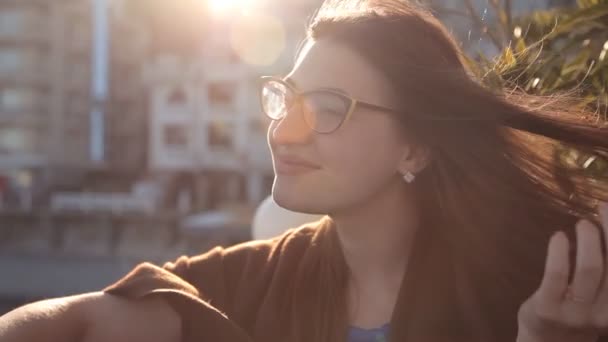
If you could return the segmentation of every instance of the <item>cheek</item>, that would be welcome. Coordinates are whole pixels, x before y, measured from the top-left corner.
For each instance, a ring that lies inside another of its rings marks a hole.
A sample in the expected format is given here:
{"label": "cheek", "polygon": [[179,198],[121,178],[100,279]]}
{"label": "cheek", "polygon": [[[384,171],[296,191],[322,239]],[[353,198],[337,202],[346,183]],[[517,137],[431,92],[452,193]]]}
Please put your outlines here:
{"label": "cheek", "polygon": [[360,192],[362,197],[375,191],[384,184],[391,181],[395,174],[398,161],[400,148],[396,141],[383,132],[387,131],[377,129],[378,134],[374,134],[369,131],[345,135],[340,141],[341,145],[324,148],[320,145],[320,150],[324,152],[323,155],[328,174],[331,178],[330,187],[337,187],[333,190],[353,196]]}
{"label": "cheek", "polygon": [[[332,166],[349,170],[356,175],[358,169],[365,173],[371,173],[380,172],[388,168],[394,170],[397,164],[400,148],[400,138],[392,125],[392,121],[383,117],[364,117],[357,121],[353,120],[353,122],[342,131],[338,131],[333,145],[326,148],[321,148],[321,150],[327,150],[331,155],[327,161]],[[333,161],[339,161],[335,164]],[[321,139],[320,143],[324,143]]]}
{"label": "cheek", "polygon": [[387,178],[394,173],[396,169],[396,165],[394,153],[391,148],[377,142],[370,141],[366,144],[363,143],[352,145],[348,148],[336,153],[331,164],[331,170],[336,172],[343,180],[351,185],[364,185],[368,183],[378,183]]}
{"label": "cheek", "polygon": [[340,130],[331,135],[325,136],[317,135],[309,148],[314,151],[323,168],[318,171],[309,174],[298,176],[290,176],[278,175],[273,186],[273,195],[276,202],[285,208],[297,211],[323,214],[351,206],[361,202],[375,194],[394,180],[400,148],[392,137],[387,134],[385,130],[377,128],[374,133],[365,127],[358,129],[354,125],[346,129]]}
{"label": "cheek", "polygon": [[284,208],[300,212],[315,214],[327,214],[354,206],[365,201],[383,189],[394,179],[395,171],[395,165],[384,149],[376,145],[360,145],[356,144],[346,149],[340,148],[333,149],[328,146],[320,146],[319,150],[325,159],[330,160],[323,163],[323,169],[310,174],[292,177],[283,175],[276,176],[273,188],[274,201]]}

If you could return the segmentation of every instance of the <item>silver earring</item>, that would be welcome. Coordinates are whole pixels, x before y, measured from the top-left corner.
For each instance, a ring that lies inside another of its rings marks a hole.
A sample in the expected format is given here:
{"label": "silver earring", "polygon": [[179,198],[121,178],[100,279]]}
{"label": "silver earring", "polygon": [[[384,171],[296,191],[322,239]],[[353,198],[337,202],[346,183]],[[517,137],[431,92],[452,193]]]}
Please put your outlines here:
{"label": "silver earring", "polygon": [[403,178],[407,183],[411,183],[415,180],[415,176],[412,172],[408,171],[403,174]]}

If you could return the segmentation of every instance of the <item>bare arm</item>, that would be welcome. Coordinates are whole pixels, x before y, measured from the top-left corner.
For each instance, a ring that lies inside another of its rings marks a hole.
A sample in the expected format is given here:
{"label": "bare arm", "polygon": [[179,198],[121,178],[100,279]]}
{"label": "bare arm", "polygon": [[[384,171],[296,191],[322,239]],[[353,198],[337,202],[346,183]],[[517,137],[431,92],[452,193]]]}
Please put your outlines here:
{"label": "bare arm", "polygon": [[181,321],[176,312],[163,300],[159,298],[152,298],[140,300],[129,300],[98,292],[42,301],[26,305],[0,317],[0,341],[24,342],[29,341],[103,342],[107,341],[120,342],[134,341],[163,342],[179,342],[181,335]]}

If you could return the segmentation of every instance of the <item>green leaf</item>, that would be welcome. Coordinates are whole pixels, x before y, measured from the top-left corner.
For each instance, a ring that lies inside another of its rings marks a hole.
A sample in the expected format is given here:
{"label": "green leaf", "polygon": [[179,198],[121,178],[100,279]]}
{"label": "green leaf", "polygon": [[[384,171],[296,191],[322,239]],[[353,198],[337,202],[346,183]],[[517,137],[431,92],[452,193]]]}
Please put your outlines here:
{"label": "green leaf", "polygon": [[517,63],[517,59],[515,57],[511,48],[509,47],[508,47],[503,50],[502,54],[498,56],[497,63],[497,67],[499,71],[501,73],[512,67]]}
{"label": "green leaf", "polygon": [[588,68],[587,63],[589,59],[590,55],[590,50],[584,50],[579,53],[575,59],[568,63],[563,66],[560,73],[563,77],[574,72],[586,72]]}
{"label": "green leaf", "polygon": [[593,78],[591,82],[597,91],[598,93],[602,93],[605,90],[606,86],[605,84],[600,81],[599,77],[595,77],[597,78]]}
{"label": "green leaf", "polygon": [[599,1],[595,0],[577,0],[577,4],[579,7],[580,8],[589,8],[593,6],[595,6],[599,4]]}
{"label": "green leaf", "polygon": [[602,17],[608,15],[608,4],[598,4],[595,6],[585,8],[577,12],[566,19],[560,24],[556,28],[549,36],[554,36],[568,32],[572,31],[579,25],[583,25],[587,22],[589,22]]}
{"label": "green leaf", "polygon": [[527,47],[525,42],[524,39],[523,39],[519,38],[521,39],[516,39],[515,47],[515,51],[519,54],[519,53],[523,53],[525,52]]}

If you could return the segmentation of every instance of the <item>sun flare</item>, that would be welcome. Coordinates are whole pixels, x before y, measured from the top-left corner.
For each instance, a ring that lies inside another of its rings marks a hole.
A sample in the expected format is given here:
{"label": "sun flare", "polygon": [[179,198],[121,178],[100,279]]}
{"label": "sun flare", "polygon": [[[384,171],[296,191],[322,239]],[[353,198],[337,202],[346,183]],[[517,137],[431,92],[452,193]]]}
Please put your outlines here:
{"label": "sun flare", "polygon": [[216,14],[226,14],[229,12],[238,11],[242,11],[240,12],[246,11],[251,6],[252,0],[208,0],[208,5],[211,11]]}

